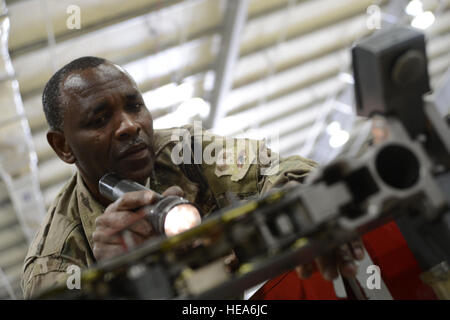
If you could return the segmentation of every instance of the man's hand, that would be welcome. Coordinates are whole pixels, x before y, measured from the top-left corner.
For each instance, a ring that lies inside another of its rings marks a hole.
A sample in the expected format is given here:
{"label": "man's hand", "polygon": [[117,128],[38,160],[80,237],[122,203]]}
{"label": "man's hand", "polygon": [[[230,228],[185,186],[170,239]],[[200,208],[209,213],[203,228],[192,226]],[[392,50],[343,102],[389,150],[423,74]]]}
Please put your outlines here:
{"label": "man's hand", "polygon": [[[355,277],[357,273],[357,266],[354,260],[362,260],[364,256],[363,242],[359,239],[340,246],[330,253],[315,259],[314,263],[299,266],[295,268],[297,273],[300,278],[304,279],[308,278],[318,269],[324,278],[331,281],[337,278],[340,272],[343,277],[350,278]],[[290,187],[300,184],[296,181],[290,181],[285,186]]]}
{"label": "man's hand", "polygon": [[362,260],[364,257],[363,245],[361,240],[357,240],[347,244],[341,245],[330,253],[315,259],[315,262],[308,264],[296,267],[296,271],[299,277],[303,279],[309,278],[312,274],[314,272],[318,269],[326,280],[332,281],[338,277],[338,270],[343,277],[350,278],[355,277],[357,273],[357,267],[354,260]]}
{"label": "man's hand", "polygon": [[[125,241],[121,231],[128,230],[134,244],[137,245],[147,240],[155,234],[150,223],[144,218],[146,213],[142,210],[133,211],[146,205],[152,204],[158,202],[158,198],[154,191],[148,191],[140,191],[130,192],[125,194],[107,207],[104,213],[96,219],[95,224],[96,227],[93,233],[93,238],[94,246],[93,251],[94,255],[97,260],[107,259],[121,254],[126,251]],[[172,186],[161,195],[165,196],[174,195],[182,197],[184,194],[180,187]]]}

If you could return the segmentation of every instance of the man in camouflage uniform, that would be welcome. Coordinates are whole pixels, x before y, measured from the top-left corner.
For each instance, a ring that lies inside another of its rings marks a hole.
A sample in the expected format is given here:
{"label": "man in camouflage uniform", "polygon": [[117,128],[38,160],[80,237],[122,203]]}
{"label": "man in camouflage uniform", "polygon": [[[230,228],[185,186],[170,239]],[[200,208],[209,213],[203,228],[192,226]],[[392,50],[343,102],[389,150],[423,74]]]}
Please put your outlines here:
{"label": "man in camouflage uniform", "polygon": [[[153,235],[152,228],[143,217],[143,213],[134,209],[157,201],[152,191],[129,192],[112,204],[98,192],[98,181],[106,172],[116,172],[122,177],[136,181],[159,193],[181,195],[197,205],[204,216],[229,204],[229,194],[241,199],[264,193],[275,186],[281,186],[290,181],[300,182],[315,166],[314,162],[298,156],[291,157],[269,164],[261,164],[260,154],[271,154],[258,142],[251,148],[240,140],[232,140],[231,148],[218,137],[201,130],[194,130],[192,126],[182,128],[191,138],[193,149],[199,142],[202,157],[210,144],[215,143],[214,151],[209,152],[217,161],[175,161],[180,143],[175,138],[177,129],[153,130],[151,115],[145,105],[136,84],[122,68],[100,58],[84,57],[70,63],[56,73],[47,84],[43,96],[44,109],[50,128],[47,137],[49,143],[62,161],[77,165],[77,173],[71,178],[52,203],[44,220],[30,247],[24,263],[22,285],[24,296],[29,298],[46,289],[65,284],[68,276],[67,270],[74,265],[84,268],[124,252],[121,230],[129,229],[135,242],[141,243]],[[338,267],[343,275],[353,276],[356,272],[356,266],[347,260],[349,255],[357,259],[362,259],[360,242],[348,244],[344,261],[335,255],[322,257],[316,260],[319,270],[330,280],[338,276]],[[313,272],[313,264],[298,267],[299,275],[306,277]]]}

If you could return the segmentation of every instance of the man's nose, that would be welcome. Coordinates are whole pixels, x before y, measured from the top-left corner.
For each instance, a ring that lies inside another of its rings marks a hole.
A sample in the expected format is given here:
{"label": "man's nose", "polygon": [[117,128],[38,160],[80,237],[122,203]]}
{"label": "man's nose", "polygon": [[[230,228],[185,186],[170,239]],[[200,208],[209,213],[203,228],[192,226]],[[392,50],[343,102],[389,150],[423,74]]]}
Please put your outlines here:
{"label": "man's nose", "polygon": [[115,134],[117,139],[126,139],[133,138],[139,134],[140,128],[139,124],[136,122],[134,120],[131,116],[125,113],[124,112],[121,117],[118,129],[117,129]]}

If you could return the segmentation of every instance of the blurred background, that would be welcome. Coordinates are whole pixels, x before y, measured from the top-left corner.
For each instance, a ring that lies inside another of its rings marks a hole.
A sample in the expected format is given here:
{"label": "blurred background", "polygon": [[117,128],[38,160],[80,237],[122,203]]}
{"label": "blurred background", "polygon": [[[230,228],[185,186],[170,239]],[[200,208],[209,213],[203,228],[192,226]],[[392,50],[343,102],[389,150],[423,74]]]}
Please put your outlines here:
{"label": "blurred background", "polygon": [[103,57],[123,66],[137,82],[154,119],[154,128],[166,128],[201,121],[204,128],[221,135],[267,139],[270,147],[284,156],[298,154],[326,164],[342,153],[356,155],[370,138],[371,122],[355,115],[350,48],[356,40],[395,25],[408,25],[425,31],[432,87],[443,116],[450,112],[450,0],[207,0],[2,0],[1,4],[0,113],[0,299],[22,299],[19,283],[23,261],[29,244],[50,203],[75,170],[58,159],[46,141],[47,124],[42,109],[41,96],[44,85],[54,72],[75,58],[90,55]]}

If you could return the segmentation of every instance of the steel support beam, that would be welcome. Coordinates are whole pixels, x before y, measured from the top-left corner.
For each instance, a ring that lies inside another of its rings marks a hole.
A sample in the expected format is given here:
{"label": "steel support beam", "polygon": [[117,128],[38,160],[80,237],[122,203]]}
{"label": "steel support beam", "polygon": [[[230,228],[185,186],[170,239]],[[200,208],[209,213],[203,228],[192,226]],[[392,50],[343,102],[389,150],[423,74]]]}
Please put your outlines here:
{"label": "steel support beam", "polygon": [[224,18],[224,22],[222,28],[222,35],[220,49],[215,70],[215,76],[214,87],[210,98],[211,110],[209,116],[204,124],[206,128],[212,128],[224,115],[226,110],[223,105],[224,99],[232,87],[234,66],[239,57],[240,41],[247,17],[248,4],[248,0],[228,0]]}
{"label": "steel support beam", "polygon": [[38,180],[37,159],[28,123],[26,119],[17,81],[15,77],[15,72],[8,51],[9,28],[10,24],[9,18],[4,0],[0,0],[0,98],[0,178],[4,181],[19,222],[28,241],[31,242],[45,214],[45,208]]}

